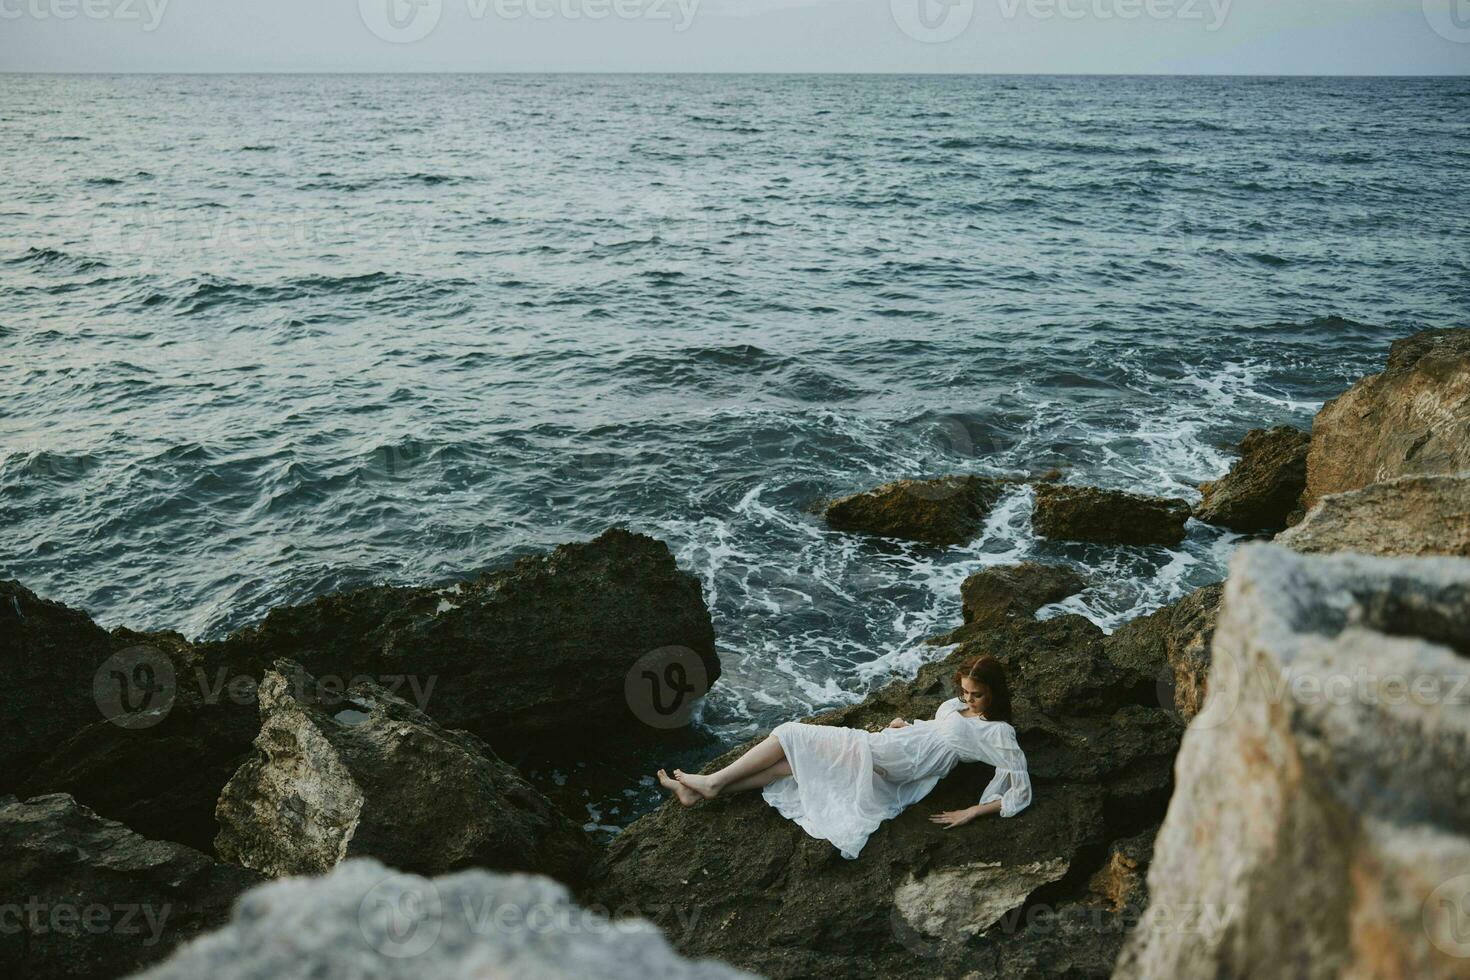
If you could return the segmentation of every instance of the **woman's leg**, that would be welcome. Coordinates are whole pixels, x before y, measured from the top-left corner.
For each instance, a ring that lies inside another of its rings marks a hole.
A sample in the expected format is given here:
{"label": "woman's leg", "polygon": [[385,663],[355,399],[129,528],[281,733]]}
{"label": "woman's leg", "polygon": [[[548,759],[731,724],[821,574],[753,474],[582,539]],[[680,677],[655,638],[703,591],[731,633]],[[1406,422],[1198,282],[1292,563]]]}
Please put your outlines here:
{"label": "woman's leg", "polygon": [[780,778],[790,775],[792,771],[788,760],[783,760],[761,771],[730,783],[724,787],[723,792],[736,792],[759,789]]}
{"label": "woman's leg", "polygon": [[772,734],[731,764],[710,775],[688,774],[678,769],[674,770],[675,779],[707,798],[713,798],[736,782],[759,773],[785,760],[785,755],[778,739]]}

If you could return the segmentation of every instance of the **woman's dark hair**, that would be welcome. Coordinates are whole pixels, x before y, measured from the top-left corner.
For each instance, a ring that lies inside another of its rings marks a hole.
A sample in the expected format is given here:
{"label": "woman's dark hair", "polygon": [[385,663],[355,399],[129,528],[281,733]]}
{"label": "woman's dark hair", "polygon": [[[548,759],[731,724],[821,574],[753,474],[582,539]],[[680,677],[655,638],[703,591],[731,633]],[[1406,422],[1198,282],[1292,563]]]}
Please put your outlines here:
{"label": "woman's dark hair", "polygon": [[990,694],[990,702],[984,716],[989,720],[1011,722],[1011,698],[1004,666],[994,656],[977,656],[966,662],[954,673],[954,683],[958,691],[963,691],[962,679],[968,678],[973,682],[986,685]]}

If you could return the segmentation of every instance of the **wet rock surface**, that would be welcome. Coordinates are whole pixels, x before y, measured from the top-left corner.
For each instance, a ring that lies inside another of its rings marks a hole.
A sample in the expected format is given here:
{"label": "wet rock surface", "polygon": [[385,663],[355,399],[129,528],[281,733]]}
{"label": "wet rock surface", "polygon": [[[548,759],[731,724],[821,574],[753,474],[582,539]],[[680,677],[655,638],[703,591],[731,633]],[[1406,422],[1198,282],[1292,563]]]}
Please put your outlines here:
{"label": "wet rock surface", "polygon": [[740,980],[750,975],[718,963],[689,961],[674,953],[656,925],[646,919],[607,923],[605,913],[573,905],[565,888],[543,877],[473,870],[431,879],[395,872],[370,859],[354,859],[318,879],[282,879],[247,892],[228,925],[180,949],[170,959],[140,975],[147,980],[276,980],[283,977],[312,977],[321,980],[358,980],[363,977],[405,980],[460,980],[464,978],[535,978],[539,980]]}
{"label": "wet rock surface", "polygon": [[1201,521],[1243,532],[1280,530],[1287,525],[1288,519],[1297,506],[1306,482],[1306,469],[1310,435],[1291,426],[1277,426],[1268,430],[1256,429],[1247,433],[1240,445],[1240,457],[1223,478],[1199,486],[1204,499],[1195,507],[1194,516]]}
{"label": "wet rock surface", "polygon": [[1185,524],[1191,514],[1189,504],[1181,498],[1159,498],[1113,490],[1058,484],[1037,486],[1032,522],[1037,533],[1048,538],[1109,544],[1134,545],[1177,545],[1185,537]]}
{"label": "wet rock surface", "polygon": [[1458,695],[1470,661],[1470,561],[1446,558],[1390,559],[1355,555],[1301,556],[1277,545],[1244,546],[1232,563],[1215,641],[1207,701],[1185,736],[1177,764],[1179,783],[1156,842],[1149,878],[1150,907],[1131,936],[1115,976],[1121,979],[1219,975],[1304,978],[1352,976],[1461,977],[1470,950],[1463,928],[1464,898],[1470,891],[1470,797],[1463,774],[1470,741],[1470,706]]}
{"label": "wet rock surface", "polygon": [[1393,343],[1384,372],[1366,377],[1323,407],[1314,420],[1302,505],[1308,510],[1326,494],[1347,491],[1403,476],[1447,474],[1470,470],[1470,328],[1423,331]]}
{"label": "wet rock surface", "polygon": [[0,796],[0,880],[7,918],[0,930],[0,975],[20,978],[110,978],[124,975],[168,955],[177,944],[225,921],[235,897],[262,878],[252,872],[218,863],[203,854],[178,844],[149,840],[115,822],[103,819],[62,793],[22,800]]}
{"label": "wet rock surface", "polygon": [[325,873],[347,857],[373,857],[395,868],[431,874],[469,866],[539,872],[575,884],[592,858],[591,840],[473,734],[443,729],[416,708],[369,681],[356,683],[344,694],[329,693],[299,665],[280,660],[266,674],[259,693],[261,721],[254,754],[222,789],[216,813],[221,828],[215,848],[223,858],[272,876]]}
{"label": "wet rock surface", "polygon": [[983,529],[986,518],[1009,484],[1005,481],[973,474],[925,480],[901,480],[832,501],[826,507],[824,516],[828,525],[837,530],[910,540],[937,546],[961,544],[970,540]]}

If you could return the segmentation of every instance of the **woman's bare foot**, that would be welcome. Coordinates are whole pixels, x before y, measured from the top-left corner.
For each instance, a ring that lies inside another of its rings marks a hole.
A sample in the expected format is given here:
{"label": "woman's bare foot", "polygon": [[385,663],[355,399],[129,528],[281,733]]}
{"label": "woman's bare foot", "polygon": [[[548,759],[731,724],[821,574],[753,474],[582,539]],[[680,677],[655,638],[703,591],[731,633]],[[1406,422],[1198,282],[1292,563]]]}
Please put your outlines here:
{"label": "woman's bare foot", "polygon": [[710,777],[698,774],[688,774],[677,768],[673,771],[675,779],[685,786],[691,788],[703,798],[710,799],[718,795],[718,789],[714,786]]}
{"label": "woman's bare foot", "polygon": [[669,776],[665,770],[659,769],[657,775],[659,783],[668,789],[672,791],[682,806],[689,807],[703,799],[699,794],[689,787]]}

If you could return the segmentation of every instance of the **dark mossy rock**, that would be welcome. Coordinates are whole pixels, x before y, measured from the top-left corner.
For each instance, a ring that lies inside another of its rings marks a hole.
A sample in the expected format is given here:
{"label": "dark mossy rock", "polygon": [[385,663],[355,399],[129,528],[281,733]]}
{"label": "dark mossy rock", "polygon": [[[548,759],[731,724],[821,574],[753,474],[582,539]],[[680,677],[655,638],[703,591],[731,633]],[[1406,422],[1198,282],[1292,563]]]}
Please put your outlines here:
{"label": "dark mossy rock", "polygon": [[901,480],[832,501],[826,506],[825,519],[829,526],[837,530],[915,541],[936,546],[945,546],[966,543],[981,531],[990,512],[1011,481],[972,475],[957,475],[925,480]]}
{"label": "dark mossy rock", "polygon": [[702,696],[720,675],[712,624],[698,578],[679,569],[666,544],[647,536],[614,528],[590,542],[558,546],[550,555],[521,558],[508,570],[487,573],[474,582],[443,589],[381,587],[323,597],[303,605],[273,609],[259,625],[236,634],[209,652],[218,659],[254,665],[258,676],[277,657],[297,661],[315,676],[405,678],[396,694],[409,694],[440,725],[472,731],[499,751],[569,742],[582,747],[593,736],[651,737],[664,733],[637,715],[624,694],[628,674],[644,656],[671,647],[687,651],[685,676],[693,699]]}
{"label": "dark mossy rock", "polygon": [[1249,431],[1240,444],[1240,456],[1227,475],[1218,480],[1201,484],[1202,500],[1195,508],[1194,516],[1200,521],[1244,532],[1282,530],[1296,507],[1306,483],[1306,470],[1310,434],[1290,426],[1278,426],[1267,430],[1257,429]]}
{"label": "dark mossy rock", "polygon": [[[986,817],[950,831],[928,822],[929,813],[973,805],[992,772],[983,765],[959,765],[926,799],[877,829],[856,861],[847,861],[827,842],[811,838],[752,793],[732,795],[685,809],[670,801],[624,830],[594,868],[590,897],[610,907],[652,905],[699,917],[702,927],[672,939],[685,955],[713,956],[770,977],[1108,976],[1134,910],[1142,906],[1141,872],[1126,888],[1100,886],[1125,858],[1137,862],[1167,806],[1182,725],[1171,708],[1158,705],[1158,678],[1168,672],[1164,645],[1118,643],[1082,617],[1064,616],[1042,622],[1018,618],[979,632],[941,660],[924,666],[912,681],[895,681],[857,703],[807,718],[809,723],[864,728],[899,718],[929,717],[952,693],[951,673],[970,656],[991,653],[1006,662],[1012,681],[1016,728],[1034,782],[1035,802],[1014,818]],[[753,745],[754,740],[709,762],[706,772],[726,764]]]}
{"label": "dark mossy rock", "polygon": [[62,793],[18,801],[13,797],[0,798],[0,875],[5,903],[14,902],[14,915],[0,927],[0,976],[34,978],[107,978],[124,976],[167,956],[180,943],[227,921],[234,899],[263,878],[250,871],[218,863],[202,853],[180,845],[146,839],[121,824],[104,819]]}
{"label": "dark mossy rock", "polygon": [[259,725],[252,684],[249,698],[239,702],[225,692],[200,691],[197,676],[181,661],[179,690],[170,710],[149,727],[127,728],[99,718],[63,741],[28,776],[20,790],[22,797],[62,791],[107,818],[119,821],[147,837],[177,842],[211,854],[216,833],[215,806],[221,787],[244,761]]}
{"label": "dark mossy rock", "polygon": [[[678,568],[666,545],[646,536],[613,529],[591,542],[567,545],[452,589],[373,587],[272,611],[262,623],[217,642],[192,645],[176,634],[105,633],[82,613],[39,599],[12,583],[0,588],[0,655],[16,669],[0,703],[11,739],[0,751],[0,779],[28,794],[67,792],[97,811],[152,836],[209,851],[218,832],[214,809],[222,788],[249,755],[259,724],[255,689],[274,659],[285,655],[341,691],[358,679],[376,682],[448,728],[471,728],[508,762],[519,765],[532,753],[585,752],[587,738],[603,737],[604,767],[632,769],[653,744],[697,751],[702,742],[688,728],[654,728],[634,711],[624,685],[645,654],[674,649],[684,671],[686,704],[704,693],[719,675],[713,629],[698,579]],[[118,669],[129,686],[143,667],[168,688],[144,709],[134,690],[123,696],[107,669],[101,707],[92,684],[102,666]]]}
{"label": "dark mossy rock", "polygon": [[74,731],[102,717],[94,693],[94,681],[116,649],[115,640],[85,613],[41,598],[13,581],[0,582],[0,666],[6,681],[0,688],[0,776],[0,793],[14,792],[33,767]]}
{"label": "dark mossy rock", "polygon": [[1032,524],[1037,533],[1047,538],[1108,544],[1175,546],[1183,540],[1190,509],[1188,502],[1180,498],[1159,498],[1112,490],[1060,484],[1037,485]]}
{"label": "dark mossy rock", "polygon": [[1155,667],[1162,659],[1167,667],[1159,676],[1159,699],[1166,707],[1172,706],[1185,724],[1198,713],[1206,694],[1214,632],[1224,588],[1224,583],[1215,583],[1196,590],[1155,612],[1124,624],[1109,639],[1109,649],[1116,663],[1133,665],[1139,671]]}
{"label": "dark mossy rock", "polygon": [[968,577],[961,586],[963,626],[947,634],[934,638],[930,643],[945,644],[960,642],[979,631],[1017,619],[1030,619],[1042,607],[1066,598],[1084,589],[1087,583],[1080,574],[1067,567],[1034,562],[987,568]]}

